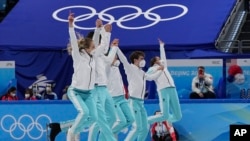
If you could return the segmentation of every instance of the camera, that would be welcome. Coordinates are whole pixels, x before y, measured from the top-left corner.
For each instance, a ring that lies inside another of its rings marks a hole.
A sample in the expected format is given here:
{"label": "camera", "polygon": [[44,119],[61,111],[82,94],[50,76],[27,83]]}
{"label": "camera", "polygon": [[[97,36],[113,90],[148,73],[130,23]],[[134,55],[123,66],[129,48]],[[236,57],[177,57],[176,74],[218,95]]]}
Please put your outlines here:
{"label": "camera", "polygon": [[203,70],[199,70],[198,73],[200,75],[204,74],[204,71]]}

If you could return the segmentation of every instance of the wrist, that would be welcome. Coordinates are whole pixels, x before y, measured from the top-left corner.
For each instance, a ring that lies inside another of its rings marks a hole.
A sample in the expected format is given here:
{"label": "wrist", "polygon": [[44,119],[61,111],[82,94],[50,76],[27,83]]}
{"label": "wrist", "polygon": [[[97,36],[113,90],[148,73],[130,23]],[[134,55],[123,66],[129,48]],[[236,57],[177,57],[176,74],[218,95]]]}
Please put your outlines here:
{"label": "wrist", "polygon": [[73,27],[73,23],[69,23],[69,27]]}

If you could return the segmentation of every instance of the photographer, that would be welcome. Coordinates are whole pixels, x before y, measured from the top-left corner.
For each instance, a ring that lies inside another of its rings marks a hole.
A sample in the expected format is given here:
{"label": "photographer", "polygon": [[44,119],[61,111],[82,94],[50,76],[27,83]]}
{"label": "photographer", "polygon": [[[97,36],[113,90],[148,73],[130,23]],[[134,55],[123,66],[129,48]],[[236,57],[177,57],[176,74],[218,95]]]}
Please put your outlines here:
{"label": "photographer", "polygon": [[[173,126],[172,123],[171,123],[167,121],[163,121],[161,122],[157,122],[152,125],[151,131],[151,135],[152,141],[178,141],[179,137],[179,135],[177,131]],[[155,114],[156,115],[160,115],[161,113],[160,111],[156,111]]]}
{"label": "photographer", "polygon": [[212,75],[205,73],[205,68],[203,66],[199,66],[197,76],[194,77],[192,81],[192,93],[190,94],[190,98],[193,99],[201,99],[212,98],[216,98],[213,88],[213,80]]}

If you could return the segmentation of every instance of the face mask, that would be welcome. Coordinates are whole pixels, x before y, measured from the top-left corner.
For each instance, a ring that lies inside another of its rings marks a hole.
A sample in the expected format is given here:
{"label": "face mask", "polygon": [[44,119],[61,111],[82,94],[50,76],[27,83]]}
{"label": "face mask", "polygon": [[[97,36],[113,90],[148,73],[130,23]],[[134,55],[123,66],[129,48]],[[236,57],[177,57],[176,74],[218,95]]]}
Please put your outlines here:
{"label": "face mask", "polygon": [[29,98],[30,96],[30,94],[25,94],[25,98]]}
{"label": "face mask", "polygon": [[116,60],[113,65],[114,66],[119,67],[120,63],[120,61],[118,60]]}
{"label": "face mask", "polygon": [[94,49],[89,53],[92,55],[94,55],[96,51],[96,49]]}
{"label": "face mask", "polygon": [[140,69],[141,68],[145,67],[146,61],[145,60],[141,60],[139,64]]}
{"label": "face mask", "polygon": [[9,94],[13,97],[17,95],[15,93],[11,93]]}

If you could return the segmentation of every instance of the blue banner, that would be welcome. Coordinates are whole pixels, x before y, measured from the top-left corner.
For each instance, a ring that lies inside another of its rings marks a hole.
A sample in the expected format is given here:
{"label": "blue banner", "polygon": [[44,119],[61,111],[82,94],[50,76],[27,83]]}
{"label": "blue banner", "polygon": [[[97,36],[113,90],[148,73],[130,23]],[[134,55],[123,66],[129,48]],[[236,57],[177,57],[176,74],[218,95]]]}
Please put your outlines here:
{"label": "blue banner", "polygon": [[[249,115],[250,117],[250,109],[249,104],[245,103],[237,103],[237,101],[229,101],[229,103],[225,100],[222,101],[218,100],[213,100],[209,103],[205,103],[208,101],[200,100],[202,101],[197,100],[196,103],[188,103],[191,101],[182,101],[181,106],[183,117],[179,122],[174,123],[174,126],[179,134],[179,139],[187,141],[229,141],[229,124],[249,124],[250,122]],[[57,102],[53,103],[44,101],[45,102],[1,102],[0,119],[0,131],[1,140],[15,141],[16,140],[24,141],[35,140],[46,140],[46,123],[64,121],[74,119],[76,115],[76,111],[71,103],[67,102]],[[148,115],[152,115],[155,111],[159,109],[158,102],[156,101],[146,101],[145,105]],[[56,140],[65,141],[66,139],[66,133],[60,133]],[[81,135],[81,140],[86,140],[87,136],[88,129],[85,129]],[[119,140],[123,140],[127,133],[127,131],[123,131],[125,132],[119,134]],[[148,135],[147,141],[150,141],[150,135]]]}
{"label": "blue banner", "polygon": [[106,1],[94,0],[90,1],[86,0],[76,0],[72,1],[66,0],[21,0],[3,21],[0,25],[0,43],[1,49],[16,49],[20,50],[35,49],[43,50],[52,49],[61,49],[66,47],[69,38],[67,26],[67,18],[70,10],[75,13],[75,24],[76,30],[85,35],[90,31],[94,29],[96,18],[102,19],[104,23],[113,23],[113,29],[112,38],[120,38],[120,46],[124,49],[142,49],[146,50],[153,49],[158,45],[157,38],[160,38],[167,43],[170,49],[175,50],[181,48],[214,48],[213,44],[232,9],[236,1],[232,0],[171,0],[158,1],[152,0],[143,1],[141,0],[134,1],[122,0],[117,1],[115,0]]}

